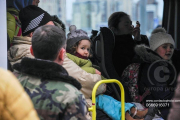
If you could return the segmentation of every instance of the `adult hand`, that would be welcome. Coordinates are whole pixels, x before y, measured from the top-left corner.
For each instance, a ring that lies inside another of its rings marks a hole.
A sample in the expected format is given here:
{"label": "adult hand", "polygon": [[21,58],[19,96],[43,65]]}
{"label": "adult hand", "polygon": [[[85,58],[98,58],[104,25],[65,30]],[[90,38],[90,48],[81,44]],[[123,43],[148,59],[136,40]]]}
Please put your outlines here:
{"label": "adult hand", "polygon": [[101,75],[101,72],[96,69],[95,68],[95,73]]}
{"label": "adult hand", "polygon": [[134,36],[134,40],[140,41],[141,40],[140,31],[140,24],[137,20],[136,25],[135,29],[133,25],[132,27],[133,27],[132,35]]}

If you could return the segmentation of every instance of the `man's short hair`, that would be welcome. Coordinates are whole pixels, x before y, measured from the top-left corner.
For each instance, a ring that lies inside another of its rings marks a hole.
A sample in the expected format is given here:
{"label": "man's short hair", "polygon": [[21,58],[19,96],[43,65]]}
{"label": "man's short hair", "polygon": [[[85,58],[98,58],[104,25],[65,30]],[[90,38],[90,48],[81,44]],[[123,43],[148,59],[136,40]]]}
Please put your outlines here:
{"label": "man's short hair", "polygon": [[51,25],[44,25],[35,30],[32,37],[32,47],[35,58],[37,58],[47,60],[51,60],[51,61],[55,60],[61,48],[65,46],[66,42],[66,39],[65,34],[63,30],[55,26]]}

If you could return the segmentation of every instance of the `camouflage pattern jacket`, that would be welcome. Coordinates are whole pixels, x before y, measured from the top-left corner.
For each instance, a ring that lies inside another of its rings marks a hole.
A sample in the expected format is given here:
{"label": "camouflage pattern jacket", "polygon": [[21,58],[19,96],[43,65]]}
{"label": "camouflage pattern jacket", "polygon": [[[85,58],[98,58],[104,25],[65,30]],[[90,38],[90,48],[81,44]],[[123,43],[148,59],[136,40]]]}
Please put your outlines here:
{"label": "camouflage pattern jacket", "polygon": [[14,73],[21,83],[25,90],[28,94],[32,100],[35,108],[41,120],[71,120],[69,119],[78,120],[86,120],[86,114],[87,110],[84,96],[78,91],[82,88],[81,87],[80,83],[75,79],[69,76],[66,70],[61,66],[51,61],[44,60],[38,59],[27,58],[23,58],[21,62],[22,63],[18,63],[13,66],[15,70]]}

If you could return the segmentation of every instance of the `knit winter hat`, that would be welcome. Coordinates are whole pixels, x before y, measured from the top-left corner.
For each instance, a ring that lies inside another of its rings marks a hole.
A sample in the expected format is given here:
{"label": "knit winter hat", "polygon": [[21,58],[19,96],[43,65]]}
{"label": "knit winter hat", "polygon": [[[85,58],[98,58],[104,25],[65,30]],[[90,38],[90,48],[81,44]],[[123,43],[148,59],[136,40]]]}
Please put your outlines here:
{"label": "knit winter hat", "polygon": [[149,43],[150,45],[150,50],[151,48],[154,52],[159,46],[161,46],[162,44],[169,43],[173,45],[173,47],[175,47],[175,43],[171,35],[167,33],[165,29],[163,28],[155,28],[157,29],[153,30],[151,35]]}
{"label": "knit winter hat", "polygon": [[89,40],[90,42],[90,39],[87,34],[88,33],[80,29],[76,30],[76,26],[75,25],[71,25],[69,28],[69,32],[70,31],[67,35],[67,45],[66,49],[69,51],[73,45],[74,46],[78,41],[85,39],[85,40]]}
{"label": "knit winter hat", "polygon": [[50,21],[52,21],[52,17],[45,11],[38,7],[33,5],[30,5],[20,10],[19,14],[19,18],[21,22],[22,26],[21,25],[22,31],[22,35],[25,36],[32,32],[37,28],[43,25],[44,25]]}

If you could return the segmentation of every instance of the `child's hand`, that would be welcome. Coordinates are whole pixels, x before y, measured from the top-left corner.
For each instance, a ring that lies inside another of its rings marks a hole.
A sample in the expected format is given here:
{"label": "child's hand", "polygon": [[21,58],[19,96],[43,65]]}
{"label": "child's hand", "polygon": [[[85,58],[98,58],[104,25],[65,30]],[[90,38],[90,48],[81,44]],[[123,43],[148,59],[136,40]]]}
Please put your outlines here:
{"label": "child's hand", "polygon": [[101,72],[96,69],[95,68],[95,73],[101,75]]}
{"label": "child's hand", "polygon": [[104,84],[105,90],[102,92],[105,93],[107,88],[106,84]]}

